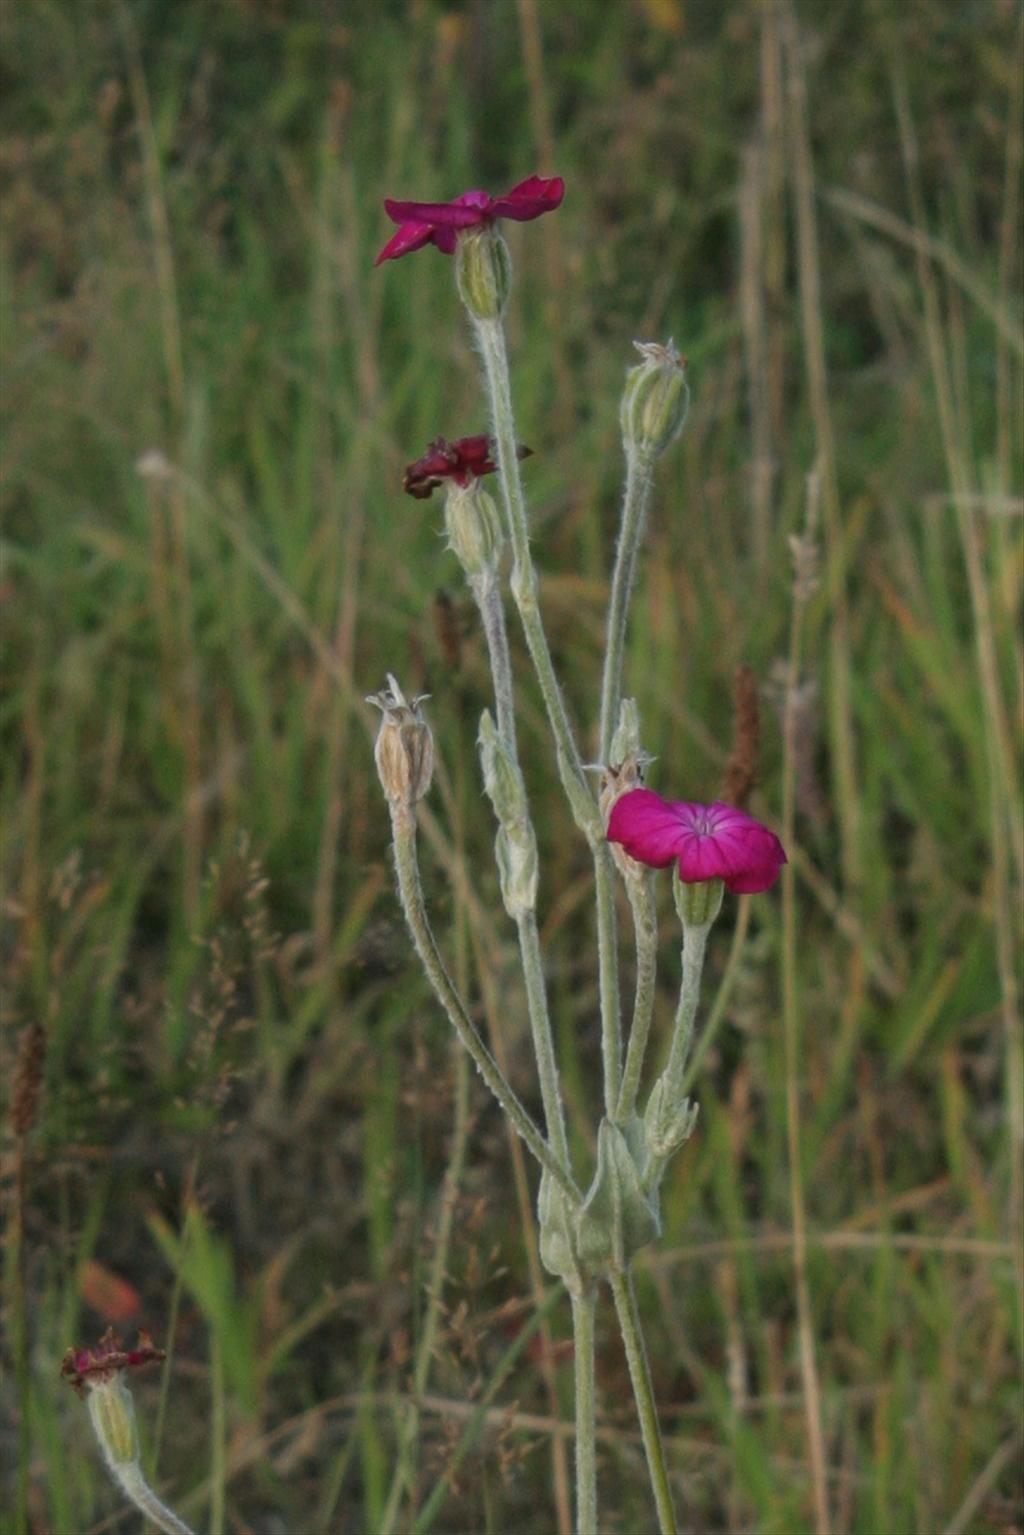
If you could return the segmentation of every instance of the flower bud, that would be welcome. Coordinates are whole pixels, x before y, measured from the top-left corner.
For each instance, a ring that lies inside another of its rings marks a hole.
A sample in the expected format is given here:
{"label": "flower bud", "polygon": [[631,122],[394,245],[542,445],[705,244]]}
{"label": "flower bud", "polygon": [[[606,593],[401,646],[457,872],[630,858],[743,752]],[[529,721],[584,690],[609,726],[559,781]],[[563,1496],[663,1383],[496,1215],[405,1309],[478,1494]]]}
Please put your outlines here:
{"label": "flower bud", "polygon": [[620,419],[626,450],[636,452],[649,460],[657,458],[670,444],[681,430],[687,414],[689,395],[685,369],[686,364],[670,340],[667,344],[634,342],[643,359],[642,363],[629,371],[621,404]]}
{"label": "flower bud", "polygon": [[500,826],[494,843],[503,903],[509,916],[516,920],[535,909],[538,883],[538,856],[535,836],[529,822],[519,824],[512,833]]}
{"label": "flower bud", "polygon": [[419,707],[428,694],[407,700],[393,675],[388,673],[388,686],[365,700],[381,710],[382,718],[375,746],[375,756],[379,777],[386,796],[392,805],[410,807],[426,794],[431,784],[434,756],[432,735]]}
{"label": "flower bud", "polygon": [[662,1160],[673,1154],[691,1135],[697,1121],[699,1106],[688,1098],[677,1099],[665,1075],[655,1083],[644,1116],[644,1137],[647,1150],[652,1158]]}
{"label": "flower bud", "polygon": [[660,1217],[656,1202],[644,1191],[640,1174],[624,1132],[604,1118],[599,1127],[596,1171],[578,1218],[577,1231],[578,1253],[585,1267],[592,1272],[624,1272],[630,1257],[660,1235]]}
{"label": "flower bud", "polygon": [[481,718],[478,740],[485,790],[493,805],[496,817],[504,827],[527,818],[528,814],[525,788],[519,768],[508,749],[500,738],[489,710],[484,710]]}
{"label": "flower bud", "polygon": [[485,789],[499,823],[495,851],[503,902],[509,915],[516,919],[535,909],[538,877],[538,855],[535,835],[529,817],[525,788],[518,765],[499,736],[489,711],[485,711],[481,718],[479,742]]}
{"label": "flower bud", "polygon": [[673,869],[672,886],[674,899],[678,915],[684,927],[699,927],[710,926],[716,919],[721,909],[725,886],[721,879],[711,879],[689,882],[681,881],[677,866]]}
{"label": "flower bud", "polygon": [[494,499],[474,478],[465,486],[449,480],[446,497],[445,520],[449,546],[459,559],[467,578],[472,579],[496,570],[503,542],[503,533],[500,515]]}
{"label": "flower bud", "polygon": [[482,226],[459,233],[456,250],[456,271],[459,294],[469,313],[478,321],[496,320],[502,315],[511,285],[511,264],[508,248],[502,236],[492,226]]}

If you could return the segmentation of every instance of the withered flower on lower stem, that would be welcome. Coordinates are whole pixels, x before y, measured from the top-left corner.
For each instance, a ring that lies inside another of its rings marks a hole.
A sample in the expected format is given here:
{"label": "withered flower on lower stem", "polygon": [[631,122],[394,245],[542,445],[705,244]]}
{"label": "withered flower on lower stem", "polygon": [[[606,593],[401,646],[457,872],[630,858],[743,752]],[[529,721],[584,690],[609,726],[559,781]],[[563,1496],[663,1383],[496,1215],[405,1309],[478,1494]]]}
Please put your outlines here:
{"label": "withered flower on lower stem", "polygon": [[[416,499],[426,499],[447,480],[466,487],[473,479],[492,473],[497,469],[494,440],[485,434],[462,438],[450,443],[442,436],[432,442],[423,456],[407,466],[403,478],[403,489]],[[519,444],[517,454],[520,461],[532,455],[532,449]]]}
{"label": "withered flower on lower stem", "polygon": [[93,1348],[68,1349],[61,1366],[61,1375],[80,1396],[86,1396],[87,1388],[107,1384],[123,1371],[163,1361],[166,1357],[165,1351],[155,1346],[148,1333],[140,1329],[136,1348],[125,1350],[112,1328],[108,1328],[98,1344]]}

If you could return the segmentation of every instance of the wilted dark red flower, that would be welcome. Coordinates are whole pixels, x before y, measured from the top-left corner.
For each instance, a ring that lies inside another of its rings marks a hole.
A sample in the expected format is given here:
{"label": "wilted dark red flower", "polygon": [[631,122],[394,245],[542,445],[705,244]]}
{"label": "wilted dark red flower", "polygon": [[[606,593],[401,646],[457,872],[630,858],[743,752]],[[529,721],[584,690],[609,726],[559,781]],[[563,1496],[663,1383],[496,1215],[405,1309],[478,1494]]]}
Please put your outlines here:
{"label": "wilted dark red flower", "polygon": [[697,883],[720,878],[731,893],[758,893],[773,885],[787,859],[778,837],[758,821],[734,807],[718,802],[709,805],[667,801],[648,789],[638,788],[620,798],[612,809],[608,826],[608,840],[621,845],[632,858],[653,867],[665,867],[677,860],[680,880],[685,883]]}
{"label": "wilted dark red flower", "polygon": [[[466,437],[449,444],[445,438],[437,438],[430,446],[426,454],[406,468],[403,478],[403,489],[416,499],[425,499],[448,478],[461,486],[467,486],[473,479],[496,471],[497,463],[493,455],[496,451],[493,439],[485,435]],[[520,460],[532,455],[532,450],[520,444],[517,448],[517,455]]]}
{"label": "wilted dark red flower", "polygon": [[140,1330],[135,1349],[124,1350],[120,1340],[109,1327],[95,1348],[67,1349],[60,1373],[78,1393],[84,1396],[87,1386],[99,1386],[107,1383],[123,1370],[141,1367],[152,1362],[160,1362],[166,1358],[165,1351],[156,1347],[147,1332]]}
{"label": "wilted dark red flower", "polygon": [[447,255],[454,254],[458,233],[462,230],[489,224],[500,218],[529,221],[557,208],[564,197],[564,183],[561,177],[545,178],[534,175],[518,184],[502,197],[494,198],[482,190],[469,190],[449,202],[425,203],[385,199],[385,211],[399,228],[377,256],[375,265],[400,257],[431,243]]}

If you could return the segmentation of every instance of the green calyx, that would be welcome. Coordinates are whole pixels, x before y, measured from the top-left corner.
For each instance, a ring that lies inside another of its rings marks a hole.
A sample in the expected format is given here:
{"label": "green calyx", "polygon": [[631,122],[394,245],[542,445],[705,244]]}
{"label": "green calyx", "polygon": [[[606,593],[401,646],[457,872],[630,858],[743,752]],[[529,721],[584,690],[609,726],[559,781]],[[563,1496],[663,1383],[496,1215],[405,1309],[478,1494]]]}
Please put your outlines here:
{"label": "green calyx", "polygon": [[684,361],[670,340],[666,345],[640,342],[634,343],[643,358],[642,363],[629,371],[621,404],[620,417],[626,451],[635,451],[650,461],[660,456],[680,432],[688,412],[689,394]]}
{"label": "green calyx", "polygon": [[673,895],[678,915],[684,927],[708,927],[715,921],[721,909],[724,893],[724,884],[719,878],[692,883],[681,881],[676,867],[673,871],[672,882]]}
{"label": "green calyx", "polygon": [[511,263],[508,248],[502,236],[492,227],[484,226],[470,229],[459,234],[455,254],[458,291],[469,313],[477,320],[498,320],[503,313],[511,285]]}
{"label": "green calyx", "polygon": [[445,524],[449,546],[459,560],[467,577],[471,580],[496,571],[504,539],[500,514],[493,498],[480,484],[477,479],[464,486],[450,481],[445,500]]}

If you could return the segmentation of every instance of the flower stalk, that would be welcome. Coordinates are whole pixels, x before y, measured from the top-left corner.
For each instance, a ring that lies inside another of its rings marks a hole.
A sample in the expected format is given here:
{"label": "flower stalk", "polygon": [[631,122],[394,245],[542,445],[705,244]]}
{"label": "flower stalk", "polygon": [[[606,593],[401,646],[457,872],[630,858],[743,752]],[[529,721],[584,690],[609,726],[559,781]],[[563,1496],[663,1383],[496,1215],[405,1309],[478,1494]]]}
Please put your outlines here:
{"label": "flower stalk", "polygon": [[434,992],[481,1075],[531,1153],[555,1181],[574,1207],[580,1203],[580,1194],[570,1174],[554,1153],[501,1071],[473,1023],[449,976],[439,951],[427,916],[419,874],[415,818],[410,806],[391,804],[391,818],[393,851],[401,903],[415,947]]}
{"label": "flower stalk", "polygon": [[640,1421],[641,1431],[656,1508],[660,1535],[677,1535],[677,1526],[665,1460],[648,1358],[631,1273],[611,1274],[610,1282]]}

